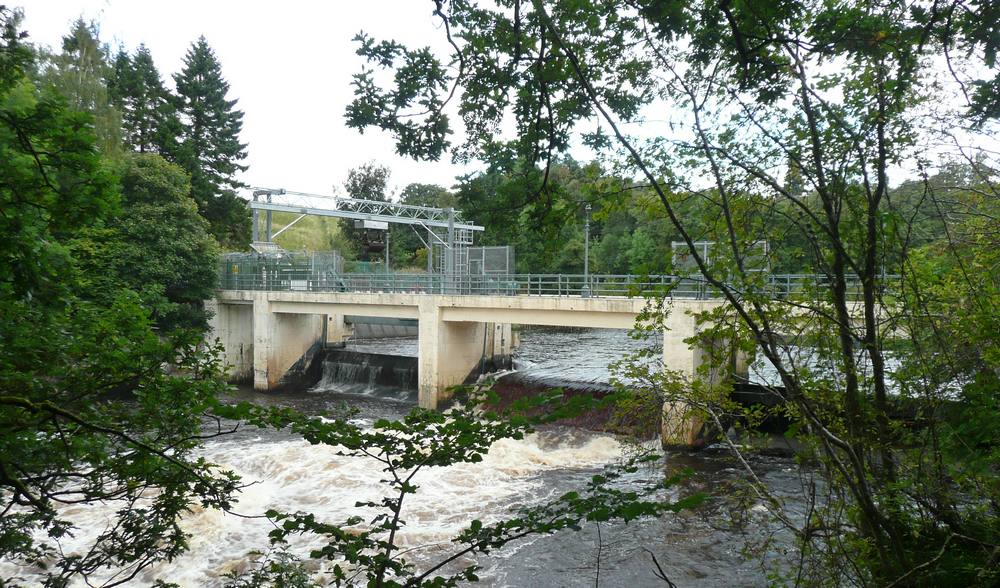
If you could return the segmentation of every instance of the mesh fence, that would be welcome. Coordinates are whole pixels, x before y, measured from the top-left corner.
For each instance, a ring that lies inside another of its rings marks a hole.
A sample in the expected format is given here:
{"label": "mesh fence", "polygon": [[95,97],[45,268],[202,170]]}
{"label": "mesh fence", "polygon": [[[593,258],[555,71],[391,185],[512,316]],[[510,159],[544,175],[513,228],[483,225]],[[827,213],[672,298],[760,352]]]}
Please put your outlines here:
{"label": "mesh fence", "polygon": [[515,270],[514,248],[510,246],[486,246],[482,247],[469,247],[469,275],[500,275],[513,274]]}
{"label": "mesh fence", "polygon": [[340,277],[343,272],[343,259],[338,251],[312,253],[284,252],[271,254],[249,253],[229,253],[222,256],[220,263],[220,287],[224,289],[265,289],[288,290],[335,289],[341,281]]}

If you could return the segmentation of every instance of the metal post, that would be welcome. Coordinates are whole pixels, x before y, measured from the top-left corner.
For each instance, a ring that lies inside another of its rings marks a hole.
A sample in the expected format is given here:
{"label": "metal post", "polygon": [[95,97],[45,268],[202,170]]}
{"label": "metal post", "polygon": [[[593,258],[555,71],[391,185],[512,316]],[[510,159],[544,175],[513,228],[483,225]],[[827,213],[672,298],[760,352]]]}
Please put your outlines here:
{"label": "metal post", "polygon": [[448,215],[447,248],[445,255],[445,277],[447,284],[447,293],[454,293],[455,273],[455,212],[453,208],[450,207],[446,209]]}
{"label": "metal post", "polygon": [[427,231],[428,236],[427,241],[427,272],[430,276],[433,272],[434,242],[434,235],[430,228],[428,228]]}
{"label": "metal post", "polygon": [[584,268],[584,282],[582,290],[582,297],[590,297],[591,293],[589,278],[589,251],[590,227],[591,205],[588,203],[585,208],[586,213],[585,224],[585,245]]}
{"label": "metal post", "polygon": [[[259,241],[259,226],[260,222],[259,215],[259,210],[253,207],[252,212],[252,241],[255,242]],[[258,196],[256,192],[253,195],[253,201],[258,201]]]}
{"label": "metal post", "polygon": [[385,244],[385,249],[384,258],[386,274],[390,272],[390,243],[391,227],[386,229]]}
{"label": "metal post", "polygon": [[[270,242],[272,241],[272,211],[267,209],[266,214],[266,231],[267,241]],[[272,195],[268,192],[267,198],[267,202],[270,203],[272,202]]]}

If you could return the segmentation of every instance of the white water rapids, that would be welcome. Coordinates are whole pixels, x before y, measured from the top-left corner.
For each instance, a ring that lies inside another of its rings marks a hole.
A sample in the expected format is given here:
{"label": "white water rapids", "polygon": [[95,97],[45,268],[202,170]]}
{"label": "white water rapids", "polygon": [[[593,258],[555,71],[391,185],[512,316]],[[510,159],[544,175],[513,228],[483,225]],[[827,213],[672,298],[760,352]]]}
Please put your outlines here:
{"label": "white water rapids", "polygon": [[[482,462],[423,469],[414,479],[420,490],[405,500],[402,519],[407,523],[395,541],[400,550],[429,546],[409,552],[405,557],[416,562],[434,560],[456,548],[448,542],[474,519],[492,523],[510,512],[510,507],[539,501],[545,492],[540,474],[555,469],[596,468],[616,460],[621,453],[619,443],[608,436],[588,435],[557,441],[544,434],[532,434],[521,440],[502,439],[494,444]],[[337,447],[312,445],[298,438],[276,438],[272,435],[211,443],[202,451],[206,459],[240,475],[244,482],[255,482],[242,491],[233,510],[241,515],[260,515],[269,509],[313,512],[320,521],[339,523],[356,514],[370,521],[375,511],[354,507],[357,501],[379,500],[388,489],[380,482],[380,464],[369,458],[337,456]],[[175,561],[156,564],[139,575],[130,585],[148,586],[158,579],[189,587],[221,586],[227,572],[244,571],[252,560],[251,551],[267,551],[271,524],[266,518],[244,518],[216,510],[196,508],[183,519],[183,528],[190,536],[190,551]],[[66,508],[59,514],[76,522],[81,532],[61,545],[66,555],[84,550],[112,519],[114,504]],[[21,577],[27,586],[37,582],[37,570],[19,569],[9,562],[1,562],[0,578]],[[293,537],[291,552],[307,558],[309,550],[323,545],[320,537]],[[321,569],[314,569],[317,580],[325,579]],[[85,586],[81,580],[73,586]]]}
{"label": "white water rapids", "polygon": [[[757,562],[748,562],[741,553],[744,532],[726,530],[718,512],[704,509],[624,524],[612,523],[588,524],[579,532],[563,532],[504,549],[478,561],[460,560],[458,566],[482,564],[480,587],[594,586],[596,563],[600,562],[600,587],[664,587],[654,574],[651,552],[678,587],[767,586],[767,579]],[[415,480],[420,489],[404,501],[404,528],[395,541],[407,558],[423,568],[457,548],[448,541],[477,518],[488,524],[510,515],[518,506],[537,503],[582,486],[605,465],[619,459],[623,448],[611,436],[556,428],[524,439],[497,441],[481,463],[426,469]],[[365,458],[336,456],[337,448],[311,445],[297,437],[273,431],[244,430],[232,436],[208,442],[201,452],[207,460],[239,474],[245,482],[256,482],[243,490],[232,510],[243,515],[260,515],[269,509],[313,512],[321,522],[341,523],[354,514],[370,520],[374,512],[353,506],[359,501],[378,500],[386,490],[378,462]],[[224,573],[244,571],[253,564],[252,552],[268,551],[271,524],[266,518],[248,518],[197,508],[183,518],[183,529],[191,535],[189,552],[172,562],[160,563],[143,572],[127,586],[149,586],[157,579],[187,587],[215,587],[225,585]],[[524,332],[519,358],[522,371],[531,381],[591,385],[607,381],[607,363],[636,347],[623,330]],[[322,388],[271,395],[240,391],[237,398],[292,407],[310,415],[332,410],[343,401],[358,409],[364,422],[402,417],[414,404],[413,391],[364,389],[363,393],[342,394],[353,390],[349,384],[342,390]],[[669,457],[670,467],[692,467],[697,473],[677,493],[703,490],[711,494],[727,493],[728,484],[742,473],[724,451],[706,451]],[[66,555],[87,547],[112,519],[116,504],[64,508],[61,514],[79,523],[78,535],[61,542]],[[793,490],[799,482],[788,460],[760,458],[762,474],[774,488]],[[39,586],[39,569],[0,560],[0,578],[28,586]],[[310,550],[322,545],[321,537],[291,537],[291,552],[306,559]],[[627,480],[640,485],[663,475],[662,463]],[[380,342],[354,351],[388,352]],[[396,341],[401,356],[414,342]],[[310,565],[316,579],[323,580],[323,567]],[[767,535],[763,525],[752,531]]]}

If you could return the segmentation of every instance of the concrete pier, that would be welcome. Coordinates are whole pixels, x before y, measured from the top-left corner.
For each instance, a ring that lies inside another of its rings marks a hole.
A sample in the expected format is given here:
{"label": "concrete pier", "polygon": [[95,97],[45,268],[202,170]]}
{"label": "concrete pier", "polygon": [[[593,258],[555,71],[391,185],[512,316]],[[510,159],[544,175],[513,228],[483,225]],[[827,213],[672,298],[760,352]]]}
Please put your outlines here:
{"label": "concrete pier", "polygon": [[209,342],[219,341],[222,347],[221,362],[229,368],[230,381],[237,383],[253,383],[254,369],[253,338],[253,305],[248,303],[240,304],[221,303],[215,299],[206,301],[206,308],[213,316],[210,325]]}
{"label": "concrete pier", "polygon": [[[721,386],[730,386],[734,376],[747,377],[752,358],[730,346],[728,341],[714,341],[693,346],[683,342],[699,333],[695,314],[708,310],[719,303],[701,302],[680,307],[675,306],[667,319],[664,331],[663,364],[665,368],[677,372],[689,382],[696,382],[710,391],[729,392],[717,389]],[[700,447],[710,442],[719,432],[714,430],[714,424],[707,422],[697,409],[683,402],[667,401],[662,408],[661,442],[665,446]],[[713,351],[717,360],[712,362]]]}

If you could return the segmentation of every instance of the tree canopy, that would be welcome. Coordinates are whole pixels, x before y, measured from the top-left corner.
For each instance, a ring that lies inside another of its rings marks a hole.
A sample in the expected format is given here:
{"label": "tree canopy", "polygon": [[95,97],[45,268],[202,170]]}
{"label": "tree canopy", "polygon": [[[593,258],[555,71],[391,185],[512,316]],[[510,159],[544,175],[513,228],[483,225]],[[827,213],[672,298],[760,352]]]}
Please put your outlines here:
{"label": "tree canopy", "polygon": [[179,166],[169,163],[157,155],[136,153],[124,156],[119,171],[123,210],[98,229],[83,231],[70,243],[85,282],[84,290],[91,296],[101,297],[124,288],[141,293],[145,304],[158,326],[167,332],[182,326],[203,331],[207,326],[204,301],[213,297],[217,280],[219,248],[209,231],[208,223],[198,213],[196,204],[190,197],[190,183],[187,175]]}
{"label": "tree canopy", "polygon": [[127,149],[141,153],[157,153],[173,160],[179,151],[178,138],[181,132],[180,123],[172,95],[164,85],[150,53],[146,45],[140,45],[133,56],[121,49],[115,57],[108,86],[111,102],[122,113],[123,144]]}
{"label": "tree canopy", "polygon": [[[609,194],[600,210],[609,224],[629,227],[606,233],[596,253],[614,267],[649,256],[662,259],[664,240],[674,235],[691,254],[699,278],[728,304],[697,317],[700,333],[690,341],[709,349],[756,351],[776,368],[778,405],[830,490],[803,487],[806,501],[816,506],[804,521],[794,516],[748,471],[747,484],[798,540],[801,559],[789,582],[820,578],[828,584],[988,584],[995,581],[1000,531],[995,472],[979,466],[995,452],[991,443],[972,449],[961,441],[963,424],[945,409],[958,390],[967,403],[997,420],[994,345],[980,338],[975,349],[944,338],[935,318],[996,311],[996,271],[985,282],[967,272],[991,261],[971,244],[986,236],[962,222],[937,186],[951,158],[965,162],[969,176],[957,189],[996,199],[994,154],[987,149],[997,125],[996,9],[988,2],[722,2],[639,0],[429,2],[452,52],[444,61],[426,49],[360,34],[355,41],[369,65],[355,76],[355,99],[345,112],[349,126],[390,132],[400,153],[434,161],[449,151],[458,159],[476,158],[510,178],[501,183],[485,176],[469,187],[519,205],[543,218],[567,218],[578,211],[560,198],[568,183],[559,176],[559,159],[580,141],[596,153],[611,180],[589,182]],[[735,406],[715,380],[733,366],[721,350],[711,354],[696,376],[629,369],[649,394],[725,430],[732,422],[757,422],[760,415]],[[771,245],[768,264],[817,276],[801,293],[776,290],[758,268],[762,242]],[[667,226],[631,227],[620,211],[634,205]],[[996,219],[982,200],[954,199],[966,218]],[[644,327],[661,331],[671,306],[657,297]],[[953,268],[945,296],[927,268]],[[450,144],[456,110],[464,133],[463,145]],[[972,363],[931,361],[952,356],[958,344]],[[918,184],[895,189],[891,177],[907,173]],[[900,415],[901,403],[920,414],[917,428]],[[801,359],[803,347],[818,353],[818,365]],[[708,257],[698,251],[696,241],[715,242]],[[968,235],[968,249],[956,248],[956,235]],[[930,228],[935,246],[919,247]],[[554,240],[560,222],[548,222]]]}
{"label": "tree canopy", "polygon": [[112,74],[108,63],[109,51],[107,44],[101,41],[97,24],[85,22],[82,18],[74,21],[71,31],[62,38],[61,52],[51,55],[43,54],[42,80],[56,87],[60,94],[67,98],[71,107],[92,114],[99,147],[104,153],[114,153],[121,148],[121,115],[109,97],[108,82]]}
{"label": "tree canopy", "polygon": [[[390,201],[389,180],[392,171],[386,166],[371,161],[349,170],[343,185],[345,191],[349,197],[358,199],[378,201]],[[367,261],[375,261],[374,257],[384,260],[384,252],[378,249],[379,244],[385,244],[381,240],[372,248],[372,238],[382,239],[381,231],[371,231],[355,228],[354,219],[341,219],[339,223],[340,232],[348,248],[347,255]]]}

